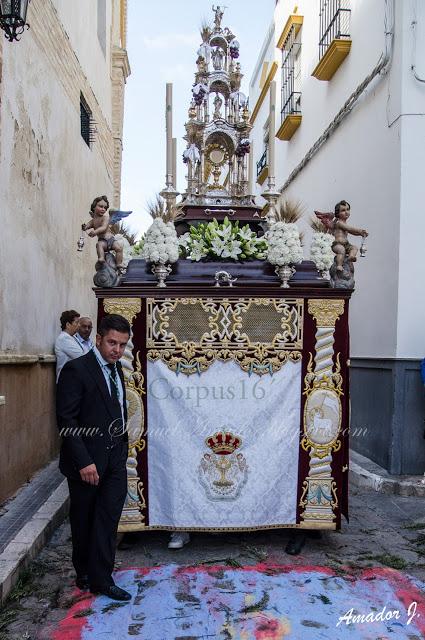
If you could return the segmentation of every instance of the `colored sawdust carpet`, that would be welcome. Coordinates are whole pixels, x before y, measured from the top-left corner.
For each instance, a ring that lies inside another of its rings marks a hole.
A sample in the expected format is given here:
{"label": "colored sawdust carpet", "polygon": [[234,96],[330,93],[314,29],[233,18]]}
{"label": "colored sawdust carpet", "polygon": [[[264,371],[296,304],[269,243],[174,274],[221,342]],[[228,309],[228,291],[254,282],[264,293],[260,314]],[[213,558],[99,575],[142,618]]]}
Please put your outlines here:
{"label": "colored sawdust carpet", "polygon": [[148,640],[279,640],[283,639],[314,640],[341,638],[373,640],[425,640],[425,584],[391,569],[367,569],[353,574],[333,571],[323,567],[300,567],[263,564],[237,568],[222,566],[188,566],[166,565],[150,568],[121,570],[115,574],[116,583],[133,594],[130,603],[114,602],[103,596],[82,595],[50,636],[54,640],[123,640],[136,637]]}

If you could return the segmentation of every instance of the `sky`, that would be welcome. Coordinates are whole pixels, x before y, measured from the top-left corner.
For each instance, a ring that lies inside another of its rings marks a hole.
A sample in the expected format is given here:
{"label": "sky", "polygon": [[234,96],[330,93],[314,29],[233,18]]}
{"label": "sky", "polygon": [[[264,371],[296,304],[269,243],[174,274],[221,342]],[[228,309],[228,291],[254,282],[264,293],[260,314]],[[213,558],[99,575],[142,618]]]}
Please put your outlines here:
{"label": "sky", "polygon": [[[144,232],[152,221],[146,210],[146,203],[165,187],[165,88],[167,82],[173,82],[173,137],[177,137],[177,190],[181,192],[185,189],[185,166],[181,160],[186,143],[183,138],[196,66],[196,53],[201,42],[199,28],[204,18],[212,25],[214,16],[211,8],[213,3],[209,0],[158,0],[154,1],[138,0],[128,0],[128,22],[127,49],[132,73],[127,80],[125,98],[121,209],[135,212],[125,221],[132,231]],[[244,76],[241,89],[245,94],[249,94],[249,82],[273,15],[275,0],[227,0],[221,27],[228,26],[240,42],[240,61]]]}

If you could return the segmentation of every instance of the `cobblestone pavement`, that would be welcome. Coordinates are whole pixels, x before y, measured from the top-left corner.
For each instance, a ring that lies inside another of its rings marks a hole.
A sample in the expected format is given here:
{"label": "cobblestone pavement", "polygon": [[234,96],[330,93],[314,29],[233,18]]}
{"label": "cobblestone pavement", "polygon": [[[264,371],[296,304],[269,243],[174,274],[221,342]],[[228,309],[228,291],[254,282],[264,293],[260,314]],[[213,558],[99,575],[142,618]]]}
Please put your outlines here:
{"label": "cobblestone pavement", "polygon": [[[148,567],[172,564],[205,566],[220,565],[230,566],[268,564],[289,566],[294,568],[313,567],[331,570],[333,575],[357,577],[368,568],[392,567],[420,584],[425,582],[425,502],[423,498],[413,497],[389,496],[362,489],[351,489],[350,524],[344,523],[341,532],[323,533],[322,538],[309,540],[299,556],[288,556],[284,551],[290,532],[286,530],[249,533],[194,534],[190,543],[180,551],[167,550],[168,533],[162,532],[135,533],[125,537],[121,543],[117,555],[116,569]],[[52,539],[14,590],[0,614],[0,640],[47,640],[79,599],[73,583],[74,576],[71,561],[70,526],[66,521],[54,535]],[[341,629],[335,629],[332,638],[376,638],[366,634],[365,627],[358,626],[347,636]],[[413,640],[425,640],[425,635],[414,633],[412,624],[411,635],[398,635]],[[285,635],[267,635],[267,630],[261,638],[273,640]],[[106,633],[98,637],[116,639],[116,634]],[[184,636],[185,640],[206,636]],[[328,638],[318,631],[316,638]],[[364,613],[371,610],[365,601]],[[223,638],[227,635],[215,635],[207,637]],[[349,602],[340,615],[349,609]],[[73,635],[63,636],[71,640]],[[386,575],[378,570],[377,575]],[[174,636],[163,640],[174,640]]]}

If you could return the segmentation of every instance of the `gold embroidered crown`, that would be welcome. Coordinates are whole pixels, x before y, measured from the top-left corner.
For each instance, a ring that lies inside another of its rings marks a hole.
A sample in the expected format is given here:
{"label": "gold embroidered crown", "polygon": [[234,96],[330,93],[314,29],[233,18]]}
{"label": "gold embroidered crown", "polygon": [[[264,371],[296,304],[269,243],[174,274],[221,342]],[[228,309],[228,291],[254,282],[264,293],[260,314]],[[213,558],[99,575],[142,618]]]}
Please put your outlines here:
{"label": "gold embroidered crown", "polygon": [[233,453],[237,448],[239,448],[242,442],[240,438],[229,432],[222,431],[216,433],[212,436],[208,437],[205,441],[207,446],[215,453],[221,455],[225,455]]}

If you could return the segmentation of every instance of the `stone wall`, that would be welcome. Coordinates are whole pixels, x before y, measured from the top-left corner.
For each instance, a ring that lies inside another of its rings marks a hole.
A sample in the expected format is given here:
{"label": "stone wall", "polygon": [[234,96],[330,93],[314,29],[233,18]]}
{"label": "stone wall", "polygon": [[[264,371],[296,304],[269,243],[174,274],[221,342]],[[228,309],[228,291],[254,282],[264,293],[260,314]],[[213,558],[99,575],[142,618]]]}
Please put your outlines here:
{"label": "stone wall", "polygon": [[[106,56],[97,37],[97,3],[86,4],[86,0],[34,0],[29,5],[28,18],[31,28],[23,34],[19,42],[10,43],[0,38],[0,195],[2,222],[0,238],[0,396],[5,398],[5,404],[0,404],[0,465],[3,476],[0,488],[0,500],[7,496],[56,453],[57,445],[54,412],[54,363],[39,365],[39,353],[52,357],[54,341],[60,331],[59,316],[64,309],[74,308],[82,314],[96,317],[96,303],[92,280],[96,259],[95,240],[87,237],[84,252],[77,252],[77,241],[80,235],[82,222],[89,220],[89,207],[94,197],[104,194],[109,196],[111,205],[119,206],[121,166],[124,86],[129,70],[126,52],[121,48],[121,26],[112,24],[124,16],[125,0],[106,0]],[[88,146],[81,135],[80,102],[81,94],[91,111],[95,129],[93,142]]]}

